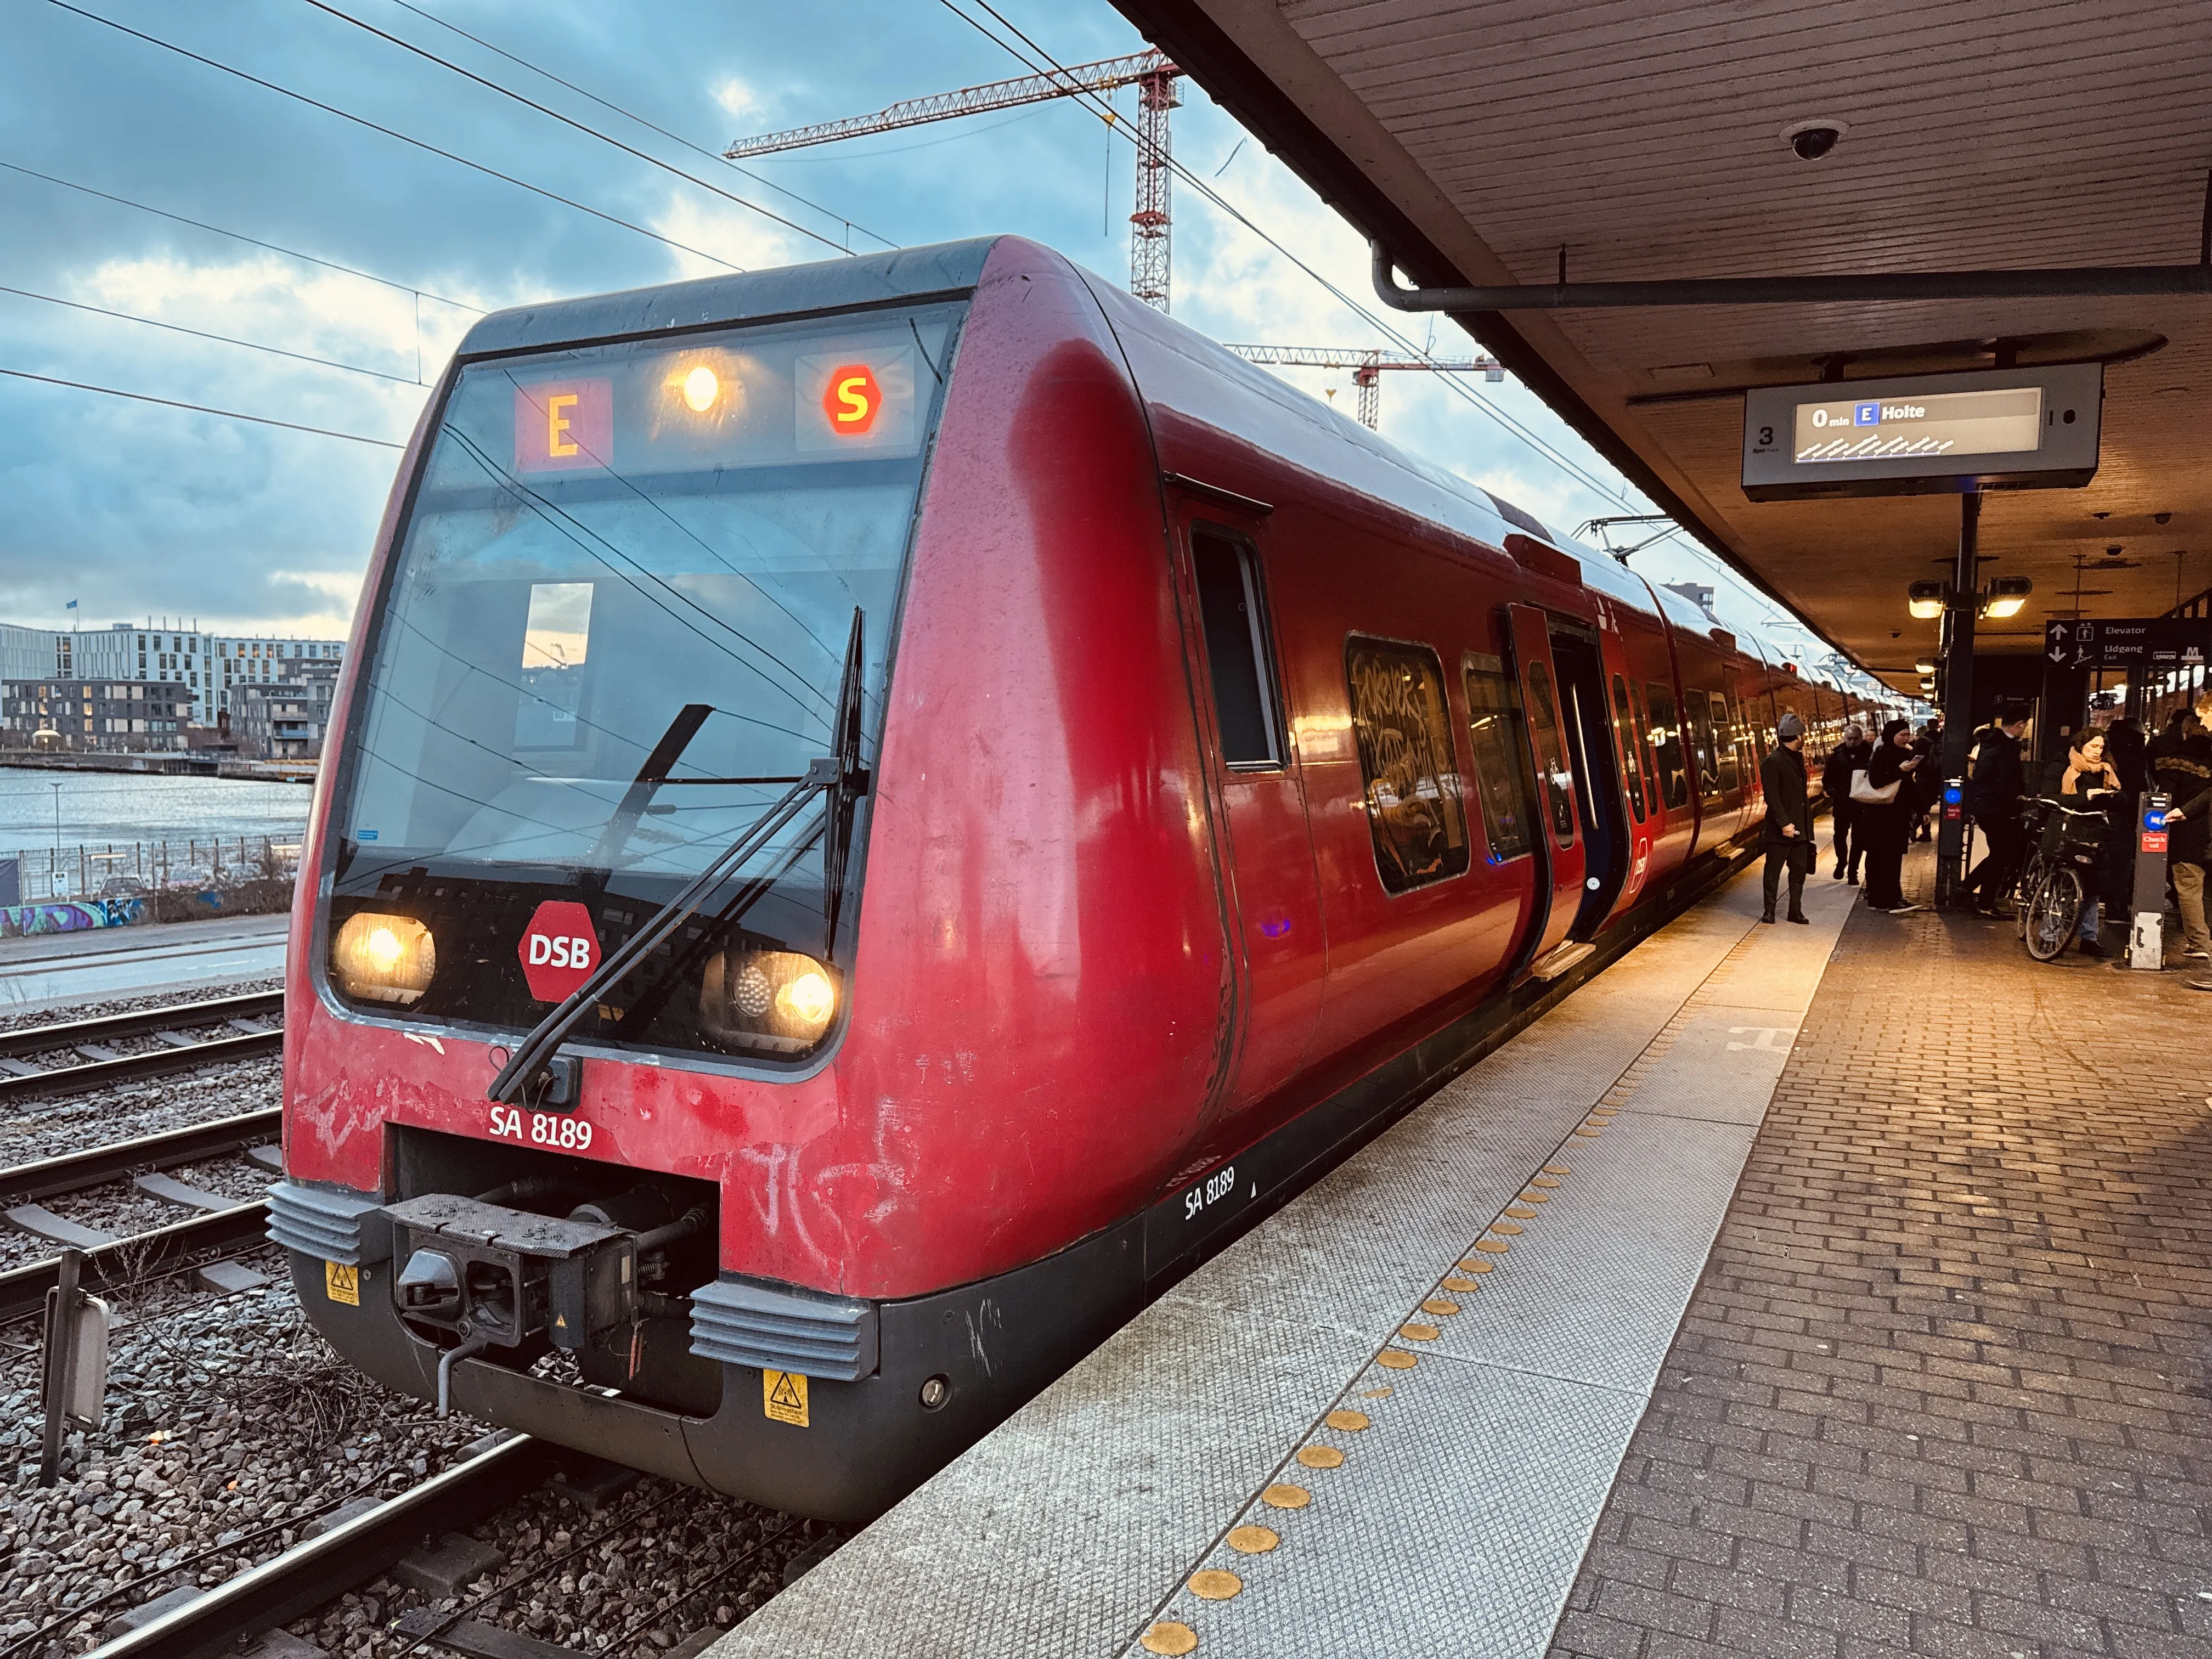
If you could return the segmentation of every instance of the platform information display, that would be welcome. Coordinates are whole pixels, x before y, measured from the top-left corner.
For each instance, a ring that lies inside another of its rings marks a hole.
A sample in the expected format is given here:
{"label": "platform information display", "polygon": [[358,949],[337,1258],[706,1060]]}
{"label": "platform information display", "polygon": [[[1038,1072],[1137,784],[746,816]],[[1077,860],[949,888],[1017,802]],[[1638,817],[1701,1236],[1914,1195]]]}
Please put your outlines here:
{"label": "platform information display", "polygon": [[1969,489],[2079,486],[2093,478],[2098,462],[2102,366],[2092,364],[1754,389],[1746,392],[1743,486],[1751,500],[1765,501],[1829,496],[1957,492]]}

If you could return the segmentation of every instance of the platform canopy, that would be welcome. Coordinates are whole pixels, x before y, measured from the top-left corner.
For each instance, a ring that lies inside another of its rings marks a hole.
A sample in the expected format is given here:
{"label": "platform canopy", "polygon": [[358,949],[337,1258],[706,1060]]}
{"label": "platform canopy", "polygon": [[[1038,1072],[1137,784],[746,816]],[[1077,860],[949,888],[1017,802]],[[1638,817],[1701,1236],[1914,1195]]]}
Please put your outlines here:
{"label": "platform canopy", "polygon": [[[2199,3],[1535,3],[1534,0],[1117,0],[1142,30],[1389,255],[1408,281],[1427,285],[1551,284],[1583,283],[2195,264],[2212,228],[2212,7]],[[1476,337],[1712,550],[1901,690],[1934,647],[1936,623],[1907,617],[1906,584],[1948,575],[1958,539],[1959,502],[1948,495],[1753,503],[1741,488],[1743,390],[1764,385],[2101,360],[2106,366],[2101,469],[2087,487],[1990,495],[1980,522],[1984,574],[2032,577],[2034,597],[2016,619],[1981,623],[1981,651],[2034,653],[2051,617],[2087,616],[2152,616],[2212,586],[2212,295],[1494,310],[1462,317]],[[1802,160],[1789,135],[1808,123],[1840,131],[1826,155]]]}

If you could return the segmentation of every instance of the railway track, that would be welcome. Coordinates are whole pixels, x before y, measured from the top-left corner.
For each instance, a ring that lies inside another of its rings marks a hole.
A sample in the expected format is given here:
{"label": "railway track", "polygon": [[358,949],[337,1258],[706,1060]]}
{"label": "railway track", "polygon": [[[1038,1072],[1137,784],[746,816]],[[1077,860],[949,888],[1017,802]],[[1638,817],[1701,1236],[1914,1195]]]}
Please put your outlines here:
{"label": "railway track", "polygon": [[[274,1175],[282,1163],[270,1139],[280,1129],[281,1113],[274,1109],[251,1112],[0,1170],[0,1208],[15,1228],[56,1243],[74,1246],[86,1252],[80,1283],[93,1294],[123,1280],[155,1275],[260,1240],[265,1228],[265,1202],[257,1200],[242,1202],[187,1185],[162,1171],[229,1154],[240,1154]],[[112,1237],[56,1215],[35,1200],[98,1187],[128,1177],[141,1192],[197,1213],[168,1225],[128,1237]],[[0,1273],[0,1324],[35,1314],[43,1309],[46,1290],[58,1280],[59,1261],[56,1256]]]}
{"label": "railway track", "polygon": [[[171,1073],[273,1052],[281,1047],[283,993],[274,992],[216,999],[91,1019],[0,1033],[0,1101],[76,1093],[118,1082]],[[151,1036],[159,1046],[137,1052],[119,1053],[112,1044]],[[198,1038],[186,1033],[221,1028],[227,1034]],[[75,1056],[63,1064],[38,1063],[59,1055]]]}

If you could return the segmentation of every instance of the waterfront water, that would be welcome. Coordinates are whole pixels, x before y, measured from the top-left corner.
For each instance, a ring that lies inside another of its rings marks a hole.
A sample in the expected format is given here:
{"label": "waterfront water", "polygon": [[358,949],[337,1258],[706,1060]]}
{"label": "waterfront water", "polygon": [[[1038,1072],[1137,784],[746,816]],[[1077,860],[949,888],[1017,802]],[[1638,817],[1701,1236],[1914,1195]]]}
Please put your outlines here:
{"label": "waterfront water", "polygon": [[192,838],[295,835],[305,823],[312,790],[299,784],[152,775],[95,773],[0,766],[0,855],[56,845],[57,790],[60,816],[59,845],[66,847],[164,840],[183,842]]}

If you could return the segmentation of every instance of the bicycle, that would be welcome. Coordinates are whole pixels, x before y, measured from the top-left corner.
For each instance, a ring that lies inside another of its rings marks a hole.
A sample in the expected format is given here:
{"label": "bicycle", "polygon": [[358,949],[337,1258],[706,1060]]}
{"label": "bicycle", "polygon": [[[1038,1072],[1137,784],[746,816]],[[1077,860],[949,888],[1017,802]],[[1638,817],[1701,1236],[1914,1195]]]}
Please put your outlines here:
{"label": "bicycle", "polygon": [[2022,845],[2029,849],[2007,896],[2015,910],[2020,936],[2026,939],[2027,906],[2040,880],[2050,866],[2050,858],[2044,847],[2045,835],[2060,809],[2055,801],[2038,797],[2027,797],[2021,808]]}
{"label": "bicycle", "polygon": [[2088,872],[2093,873],[2109,823],[2104,808],[2074,809],[2060,805],[2046,818],[2038,851],[2043,865],[2023,911],[2022,936],[2030,957],[2043,963],[2056,960],[2075,934],[2087,902]]}

